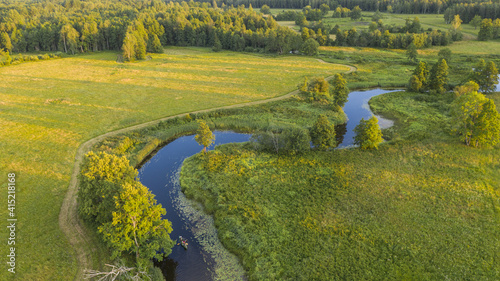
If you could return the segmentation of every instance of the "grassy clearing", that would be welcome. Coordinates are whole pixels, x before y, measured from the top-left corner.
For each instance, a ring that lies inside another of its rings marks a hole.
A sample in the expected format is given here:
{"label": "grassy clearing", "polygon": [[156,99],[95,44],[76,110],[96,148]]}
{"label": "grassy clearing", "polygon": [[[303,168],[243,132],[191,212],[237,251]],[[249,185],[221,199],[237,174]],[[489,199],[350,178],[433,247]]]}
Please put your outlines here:
{"label": "grassy clearing", "polygon": [[[447,112],[451,95],[434,97],[420,94],[399,92],[378,96],[371,101],[371,105],[379,113],[397,118],[396,130],[387,133],[394,139],[381,146],[378,151],[361,151],[353,148],[328,152],[313,152],[294,156],[257,153],[247,145],[226,145],[207,155],[197,155],[185,161],[181,174],[181,183],[187,195],[202,201],[208,211],[214,214],[220,237],[225,245],[240,256],[252,280],[335,280],[339,279],[358,280],[383,278],[396,279],[437,280],[441,279],[464,280],[498,280],[500,245],[495,237],[500,230],[500,147],[485,149],[469,148],[458,142],[447,130],[451,122]],[[497,102],[500,98],[498,93],[492,96]]]}
{"label": "grassy clearing", "polygon": [[[27,63],[1,68],[2,85],[0,89],[0,147],[2,151],[0,158],[0,170],[3,175],[14,171],[17,175],[17,204],[18,232],[16,243],[18,257],[15,278],[19,280],[67,280],[69,276],[74,276],[77,267],[74,255],[58,225],[58,216],[62,201],[68,186],[77,148],[84,141],[105,132],[174,114],[268,98],[284,94],[295,89],[295,85],[305,76],[328,76],[349,68],[320,63],[312,58],[292,56],[259,56],[228,52],[214,53],[204,48],[167,48],[164,54],[152,55],[152,60],[123,64],[115,63],[116,54],[110,52],[98,53],[54,60]],[[106,252],[94,253],[94,268],[107,259]],[[8,232],[3,227],[0,237],[7,238]],[[7,255],[7,247],[1,247],[0,255]],[[6,217],[6,209],[1,209],[0,216]],[[1,279],[7,278],[5,271],[0,274]]]}
{"label": "grassy clearing", "polygon": [[[324,60],[333,63],[344,63],[356,66],[358,70],[346,76],[350,88],[387,87],[405,87],[414,70],[416,65],[408,62],[405,50],[391,49],[382,49],[355,47],[330,47],[324,46],[320,48],[320,57]],[[438,54],[441,49],[448,48],[452,50],[452,55],[451,59],[448,63],[449,67],[449,84],[453,87],[459,84],[467,82],[470,71],[477,63],[480,59],[491,60],[500,65],[500,55],[496,50],[500,43],[493,42],[461,41],[446,47],[435,47],[427,49],[418,50],[418,59],[433,64],[438,61]],[[474,52],[475,47],[479,49]]]}

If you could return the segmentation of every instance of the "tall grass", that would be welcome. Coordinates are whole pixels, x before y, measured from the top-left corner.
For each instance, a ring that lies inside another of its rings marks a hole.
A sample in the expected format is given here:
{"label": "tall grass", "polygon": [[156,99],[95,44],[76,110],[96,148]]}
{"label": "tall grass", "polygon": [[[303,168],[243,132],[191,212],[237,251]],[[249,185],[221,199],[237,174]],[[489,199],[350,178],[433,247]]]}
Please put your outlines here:
{"label": "tall grass", "polygon": [[397,119],[392,140],[383,144],[377,151],[363,151],[356,149],[345,149],[326,152],[314,151],[296,156],[257,153],[248,144],[223,145],[207,155],[196,155],[186,160],[181,171],[181,185],[187,196],[198,200],[214,215],[220,238],[227,247],[241,258],[251,280],[340,280],[407,279],[430,280],[450,279],[455,280],[498,280],[500,268],[498,262],[500,250],[496,237],[500,230],[499,220],[500,192],[500,148],[480,149],[469,148],[459,142],[448,130],[451,121],[447,110],[451,95],[434,96],[400,92],[375,97],[370,104],[379,114],[389,115]]}

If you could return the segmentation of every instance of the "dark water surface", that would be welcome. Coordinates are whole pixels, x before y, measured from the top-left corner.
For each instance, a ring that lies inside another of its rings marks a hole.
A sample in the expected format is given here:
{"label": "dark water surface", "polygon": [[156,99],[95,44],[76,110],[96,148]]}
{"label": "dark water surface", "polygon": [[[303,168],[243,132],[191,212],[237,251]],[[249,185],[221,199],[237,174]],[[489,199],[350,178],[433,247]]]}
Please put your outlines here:
{"label": "dark water surface", "polygon": [[[186,200],[180,189],[178,178],[178,173],[185,158],[189,157],[201,151],[202,147],[194,140],[194,135],[179,138],[162,148],[146,163],[139,170],[140,181],[151,190],[157,200],[167,211],[165,218],[171,222],[173,230],[170,236],[174,241],[180,236],[187,238],[189,242],[187,251],[179,245],[175,245],[167,260],[157,264],[162,270],[167,280],[212,280],[217,260],[200,245],[200,239],[195,239],[195,235],[199,233],[199,224],[206,225],[205,218],[191,214],[198,210],[185,210],[191,206],[186,206]],[[247,142],[251,135],[231,132],[214,132],[216,138],[215,145],[236,142]]]}
{"label": "dark water surface", "polygon": [[[368,102],[372,97],[389,92],[399,91],[401,90],[387,90],[376,88],[378,89],[374,89],[363,91],[354,91],[349,93],[348,100],[343,109],[347,116],[348,120],[347,124],[337,126],[337,135],[341,135],[339,131],[339,127],[346,126],[342,141],[339,141],[339,137],[336,139],[339,144],[338,148],[342,148],[349,147],[354,145],[354,129],[359,123],[362,118],[369,119],[373,114],[369,107]],[[393,126],[393,121],[377,116],[381,128],[387,128]]]}
{"label": "dark water surface", "polygon": [[[188,251],[179,245],[175,245],[167,260],[156,264],[162,269],[167,280],[190,280],[194,281],[213,280],[215,276],[227,280],[245,280],[244,272],[236,258],[224,249],[218,240],[212,218],[208,215],[204,214],[199,205],[186,199],[180,189],[178,175],[184,159],[201,151],[202,147],[197,144],[193,135],[178,138],[161,149],[146,163],[139,170],[140,181],[156,195],[156,199],[167,211],[165,218],[172,222],[173,232],[169,235],[174,241],[181,235],[189,240]],[[339,147],[348,147],[353,145],[354,128],[362,118],[369,119],[372,115],[367,102],[370,98],[390,91],[379,89],[364,91],[352,91],[344,108],[349,120],[346,124],[337,126],[337,139],[340,144]],[[247,142],[251,135],[231,132],[215,132],[215,145],[237,142]],[[392,126],[392,121],[378,117],[381,127],[386,128]]]}

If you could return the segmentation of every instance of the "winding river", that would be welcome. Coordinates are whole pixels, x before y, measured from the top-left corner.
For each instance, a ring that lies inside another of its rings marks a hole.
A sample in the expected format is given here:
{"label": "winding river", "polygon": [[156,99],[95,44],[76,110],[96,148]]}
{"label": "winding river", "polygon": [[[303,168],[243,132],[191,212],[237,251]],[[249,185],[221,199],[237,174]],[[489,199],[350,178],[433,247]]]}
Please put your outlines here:
{"label": "winding river", "polygon": [[[219,241],[212,217],[204,213],[200,205],[187,199],[180,190],[179,181],[179,172],[184,159],[198,153],[203,148],[196,143],[193,135],[179,138],[162,148],[146,163],[139,169],[139,176],[143,184],[148,187],[167,211],[165,218],[172,222],[173,231],[170,235],[172,239],[176,239],[180,236],[185,237],[189,240],[189,250],[185,250],[179,245],[174,246],[172,252],[166,260],[157,264],[161,269],[167,280],[212,280],[216,278],[220,280],[245,280],[244,271],[237,258],[226,250]],[[348,117],[348,123],[337,127],[338,139],[341,143],[338,148],[343,148],[353,146],[354,128],[362,118],[368,119],[372,114],[367,103],[371,97],[392,91],[377,89],[364,91],[354,91],[350,93],[344,110]],[[251,135],[231,132],[214,132],[216,138],[215,145],[236,142],[247,142]],[[393,125],[392,121],[379,117],[379,125],[384,129]]]}

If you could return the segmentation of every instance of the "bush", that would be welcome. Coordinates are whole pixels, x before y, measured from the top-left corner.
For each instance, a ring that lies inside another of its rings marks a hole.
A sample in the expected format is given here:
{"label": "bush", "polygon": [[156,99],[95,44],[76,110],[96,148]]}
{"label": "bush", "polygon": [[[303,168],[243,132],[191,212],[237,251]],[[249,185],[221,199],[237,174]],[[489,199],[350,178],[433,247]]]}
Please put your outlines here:
{"label": "bush", "polygon": [[310,149],[310,142],[311,140],[308,131],[301,128],[295,127],[288,129],[273,129],[263,132],[261,131],[253,134],[250,140],[256,150],[264,151],[279,154],[280,152],[294,154],[298,154]]}

